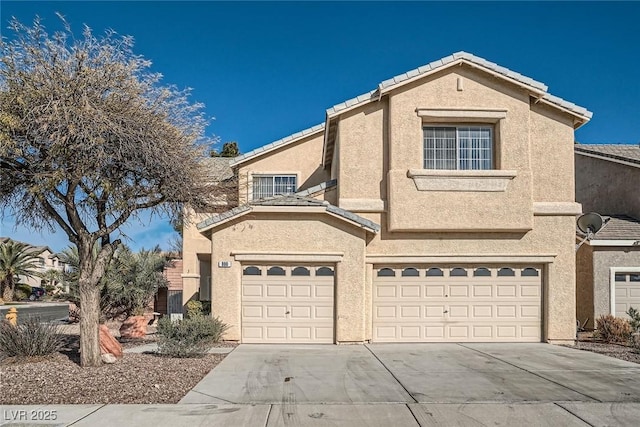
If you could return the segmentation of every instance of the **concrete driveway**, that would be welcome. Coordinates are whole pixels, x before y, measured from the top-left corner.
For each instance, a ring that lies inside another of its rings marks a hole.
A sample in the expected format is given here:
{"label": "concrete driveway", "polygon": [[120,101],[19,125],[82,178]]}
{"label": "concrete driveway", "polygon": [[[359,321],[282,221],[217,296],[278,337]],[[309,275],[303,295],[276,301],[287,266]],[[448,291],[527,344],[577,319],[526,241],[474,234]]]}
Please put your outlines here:
{"label": "concrete driveway", "polygon": [[544,344],[374,344],[345,346],[283,345],[240,345],[179,403],[186,404],[214,404],[220,407],[242,405],[244,411],[259,412],[264,409],[267,418],[256,425],[332,425],[344,422],[348,425],[509,425],[636,425],[640,415],[640,366],[593,353]]}

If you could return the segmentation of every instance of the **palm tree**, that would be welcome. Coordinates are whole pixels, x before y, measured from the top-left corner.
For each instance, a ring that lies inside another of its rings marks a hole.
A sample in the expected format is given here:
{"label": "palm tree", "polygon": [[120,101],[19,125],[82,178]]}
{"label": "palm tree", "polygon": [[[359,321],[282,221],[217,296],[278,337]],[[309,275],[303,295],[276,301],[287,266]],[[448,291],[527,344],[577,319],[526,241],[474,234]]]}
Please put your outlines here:
{"label": "palm tree", "polygon": [[4,301],[13,301],[16,279],[20,276],[31,278],[38,276],[38,267],[39,255],[43,251],[36,251],[29,245],[9,239],[0,245],[0,290]]}

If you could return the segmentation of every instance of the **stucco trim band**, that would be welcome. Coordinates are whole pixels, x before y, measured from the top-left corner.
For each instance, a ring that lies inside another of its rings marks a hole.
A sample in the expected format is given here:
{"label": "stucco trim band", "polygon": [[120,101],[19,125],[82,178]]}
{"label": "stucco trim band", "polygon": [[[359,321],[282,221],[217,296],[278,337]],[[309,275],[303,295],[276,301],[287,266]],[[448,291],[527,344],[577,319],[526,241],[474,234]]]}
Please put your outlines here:
{"label": "stucco trim band", "polygon": [[610,302],[609,313],[615,316],[615,274],[624,272],[625,273],[640,273],[640,267],[610,267]]}
{"label": "stucco trim band", "polygon": [[338,203],[338,207],[347,210],[355,212],[384,212],[386,209],[386,205],[384,200],[378,199],[340,199]]}
{"label": "stucco trim band", "polygon": [[441,263],[456,264],[481,263],[504,264],[518,263],[533,264],[548,264],[554,262],[556,254],[527,255],[464,255],[445,254],[441,255],[429,255],[425,256],[409,255],[368,255],[364,258],[367,263],[380,264],[404,264],[408,263],[419,264],[428,264]]}
{"label": "stucco trim band", "polygon": [[511,170],[443,170],[409,169],[406,175],[413,180],[418,191],[450,191],[473,192],[504,192],[507,188],[508,182],[517,176],[517,171]]}
{"label": "stucco trim band", "polygon": [[495,123],[502,119],[505,119],[507,115],[507,110],[459,109],[424,109],[418,108],[416,111],[418,116],[422,117],[423,121],[428,122],[432,121],[437,122],[444,120],[449,121],[455,120],[470,121],[476,121],[486,123]]}
{"label": "stucco trim band", "polygon": [[582,205],[574,202],[533,202],[533,214],[539,216],[573,216],[582,214]]}
{"label": "stucco trim band", "polygon": [[240,251],[231,253],[235,260],[241,262],[284,262],[288,263],[293,262],[306,262],[329,263],[334,263],[341,262],[344,255],[344,253],[318,253],[296,252],[290,252],[286,253],[282,252],[249,252]]}
{"label": "stucco trim band", "polygon": [[188,278],[198,279],[201,277],[200,274],[188,273],[184,273],[186,274],[181,274],[181,276],[183,279],[185,278],[189,279]]}

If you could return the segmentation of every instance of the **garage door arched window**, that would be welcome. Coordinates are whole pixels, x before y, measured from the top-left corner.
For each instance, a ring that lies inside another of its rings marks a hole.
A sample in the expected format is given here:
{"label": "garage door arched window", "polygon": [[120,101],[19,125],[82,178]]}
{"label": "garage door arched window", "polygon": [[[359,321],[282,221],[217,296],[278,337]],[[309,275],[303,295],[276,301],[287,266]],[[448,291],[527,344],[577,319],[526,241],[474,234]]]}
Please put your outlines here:
{"label": "garage door arched window", "polygon": [[402,276],[405,277],[418,277],[419,275],[418,269],[410,267],[409,268],[405,268],[402,272]]}
{"label": "garage door arched window", "polygon": [[450,276],[453,277],[466,277],[467,275],[467,271],[463,268],[458,268],[453,268],[450,273]]}
{"label": "garage door arched window", "polygon": [[246,267],[243,271],[243,275],[249,276],[252,275],[258,275],[258,276],[262,274],[262,272],[260,268],[253,266],[248,266],[250,267]]}
{"label": "garage door arched window", "polygon": [[273,266],[267,270],[267,275],[270,276],[285,276],[286,274],[285,270],[282,268],[277,266]]}
{"label": "garage door arched window", "polygon": [[304,267],[297,267],[292,270],[292,276],[310,276],[310,270]]}
{"label": "garage door arched window", "polygon": [[509,268],[501,268],[498,272],[497,276],[498,275],[500,277],[511,277],[515,276],[515,272],[513,269]]}
{"label": "garage door arched window", "polygon": [[480,267],[482,268],[477,268],[474,272],[474,277],[489,277],[491,276],[491,272],[489,269]]}
{"label": "garage door arched window", "polygon": [[377,274],[378,277],[395,277],[395,272],[393,269],[387,268],[383,268],[379,270]]}
{"label": "garage door arched window", "polygon": [[439,268],[431,268],[427,270],[426,275],[428,277],[443,277],[444,275],[443,271]]}
{"label": "garage door arched window", "polygon": [[321,267],[316,270],[316,276],[334,276],[334,271],[332,268],[326,267]]}
{"label": "garage door arched window", "polygon": [[521,275],[521,276],[526,277],[535,277],[539,276],[538,270],[534,268],[529,267],[522,270]]}

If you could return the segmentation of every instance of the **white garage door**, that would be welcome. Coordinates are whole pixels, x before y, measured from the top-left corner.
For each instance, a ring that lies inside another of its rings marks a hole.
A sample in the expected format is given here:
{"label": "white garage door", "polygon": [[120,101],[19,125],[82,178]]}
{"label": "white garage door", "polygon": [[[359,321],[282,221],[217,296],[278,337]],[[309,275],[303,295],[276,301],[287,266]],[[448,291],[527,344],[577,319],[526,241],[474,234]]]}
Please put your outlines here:
{"label": "white garage door", "polygon": [[640,272],[638,273],[615,273],[615,316],[619,317],[630,318],[626,313],[630,307],[640,310]]}
{"label": "white garage door", "polygon": [[376,268],[374,281],[373,318],[373,339],[377,342],[485,342],[493,341],[514,342],[540,342],[542,325],[541,309],[542,291],[541,281],[542,271],[540,267],[482,267],[472,266],[450,267],[407,267],[398,268]]}
{"label": "white garage door", "polygon": [[276,265],[278,266],[245,266],[243,270],[242,291],[242,342],[247,343],[334,343],[334,268],[325,266]]}

